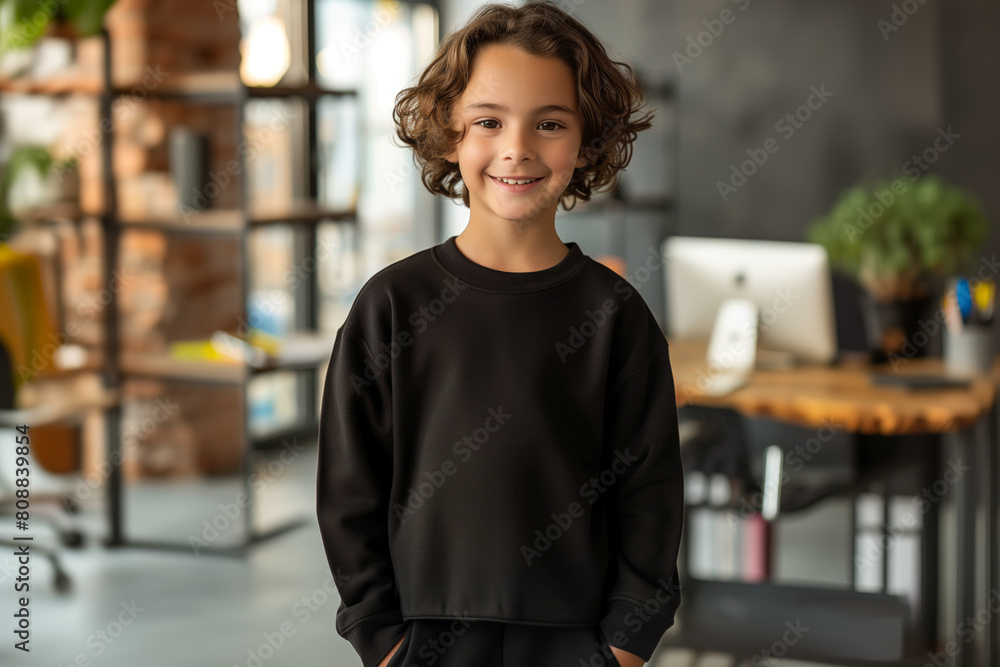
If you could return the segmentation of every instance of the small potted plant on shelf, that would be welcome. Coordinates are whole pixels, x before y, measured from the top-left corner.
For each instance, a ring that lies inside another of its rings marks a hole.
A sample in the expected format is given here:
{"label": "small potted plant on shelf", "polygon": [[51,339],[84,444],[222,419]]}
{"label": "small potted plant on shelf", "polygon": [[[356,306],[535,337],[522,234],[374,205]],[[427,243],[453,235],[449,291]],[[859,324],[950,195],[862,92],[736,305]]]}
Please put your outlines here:
{"label": "small potted plant on shelf", "polygon": [[[15,148],[6,162],[0,165],[0,242],[12,236],[17,226],[17,215],[40,205],[57,203],[79,201],[79,177],[77,169],[78,163],[76,158],[72,156],[64,160],[56,160],[46,147],[38,145],[29,145]],[[18,182],[22,177],[36,175],[41,181],[40,187],[36,187],[33,194],[15,202],[12,197]]]}
{"label": "small potted plant on shelf", "polygon": [[30,170],[34,170],[39,176],[44,178],[52,167],[53,161],[52,157],[48,150],[41,146],[33,145],[14,148],[8,159],[0,165],[0,241],[4,241],[10,238],[16,230],[17,224],[12,197],[15,183]]}
{"label": "small potted plant on shelf", "polygon": [[905,179],[854,185],[841,194],[826,216],[814,222],[808,233],[809,240],[825,247],[833,265],[853,276],[866,290],[863,310],[869,345],[876,361],[885,361],[891,354],[899,354],[909,341],[910,356],[926,355],[926,346],[914,345],[914,336],[929,307],[937,301],[936,294],[944,277],[966,268],[987,236],[989,225],[977,200],[969,193],[945,182],[933,175],[927,175],[916,181]]}
{"label": "small potted plant on shelf", "polygon": [[9,51],[25,50],[31,47],[49,30],[71,33],[81,37],[93,36],[101,33],[106,13],[116,0],[60,0],[56,3],[49,0],[0,0],[0,14],[6,14],[10,21],[5,21],[0,28],[0,56]]}

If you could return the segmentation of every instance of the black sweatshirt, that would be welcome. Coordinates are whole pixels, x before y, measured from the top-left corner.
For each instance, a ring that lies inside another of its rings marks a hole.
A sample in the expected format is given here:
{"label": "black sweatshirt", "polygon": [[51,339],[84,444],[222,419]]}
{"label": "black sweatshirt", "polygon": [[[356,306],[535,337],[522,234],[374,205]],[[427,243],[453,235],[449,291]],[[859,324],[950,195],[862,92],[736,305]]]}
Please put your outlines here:
{"label": "black sweatshirt", "polygon": [[538,272],[503,272],[476,264],[458,251],[454,237],[381,269],[363,285],[336,337],[321,403],[317,492],[318,519],[325,550],[341,599],[335,630],[352,644],[366,667],[376,665],[406,632],[408,619],[473,619],[554,626],[600,626],[613,645],[648,660],[673,619],[681,597],[676,567],[682,525],[683,487],[674,385],[665,338],[644,300],[629,282],[583,253],[574,241],[560,263]]}

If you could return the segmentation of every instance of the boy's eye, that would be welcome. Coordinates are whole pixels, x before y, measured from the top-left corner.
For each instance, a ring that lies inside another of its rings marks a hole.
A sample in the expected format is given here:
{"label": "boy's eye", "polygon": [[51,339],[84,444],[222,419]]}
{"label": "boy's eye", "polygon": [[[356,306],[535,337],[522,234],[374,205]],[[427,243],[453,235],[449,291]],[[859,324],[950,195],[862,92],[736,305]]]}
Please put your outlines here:
{"label": "boy's eye", "polygon": [[[491,119],[484,119],[473,124],[482,126],[485,129],[498,129],[498,122]],[[564,127],[560,124],[553,121],[547,121],[540,123],[539,127],[542,127],[548,131],[553,131]],[[491,123],[495,125],[484,125],[484,123]],[[549,128],[545,128],[542,126],[550,126]]]}

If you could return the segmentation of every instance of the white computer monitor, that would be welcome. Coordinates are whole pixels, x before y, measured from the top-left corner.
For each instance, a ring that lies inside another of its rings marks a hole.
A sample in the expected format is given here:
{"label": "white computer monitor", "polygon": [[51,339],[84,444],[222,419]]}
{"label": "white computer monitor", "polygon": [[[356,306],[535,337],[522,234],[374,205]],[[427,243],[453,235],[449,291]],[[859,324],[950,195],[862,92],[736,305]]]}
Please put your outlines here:
{"label": "white computer monitor", "polygon": [[804,243],[686,237],[670,237],[662,245],[664,268],[668,337],[706,339],[711,336],[719,308],[726,300],[736,298],[749,299],[757,305],[759,313],[758,344],[761,350],[790,353],[798,362],[826,364],[836,359],[837,349],[831,280],[827,253],[821,245]]}

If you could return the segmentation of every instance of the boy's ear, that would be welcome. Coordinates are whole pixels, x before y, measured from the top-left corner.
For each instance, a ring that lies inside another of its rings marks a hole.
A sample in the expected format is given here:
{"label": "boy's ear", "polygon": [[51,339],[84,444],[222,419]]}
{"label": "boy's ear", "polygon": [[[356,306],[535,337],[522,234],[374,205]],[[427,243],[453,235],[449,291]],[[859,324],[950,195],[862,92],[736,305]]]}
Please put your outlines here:
{"label": "boy's ear", "polygon": [[575,165],[577,168],[581,168],[585,166],[587,166],[588,162],[586,158],[581,154],[578,158]]}

